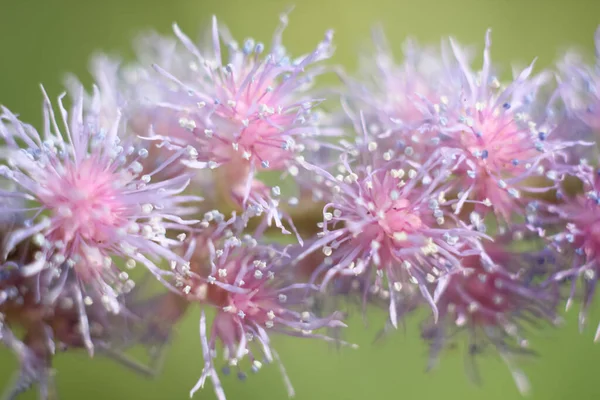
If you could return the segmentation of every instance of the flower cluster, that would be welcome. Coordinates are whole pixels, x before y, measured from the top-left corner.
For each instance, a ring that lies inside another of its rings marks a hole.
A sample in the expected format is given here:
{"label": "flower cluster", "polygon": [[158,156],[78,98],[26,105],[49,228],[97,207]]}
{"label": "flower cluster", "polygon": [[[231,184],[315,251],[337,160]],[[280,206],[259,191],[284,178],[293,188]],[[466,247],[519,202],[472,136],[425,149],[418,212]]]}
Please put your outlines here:
{"label": "flower cluster", "polygon": [[[532,353],[527,327],[558,324],[563,284],[569,282],[567,308],[581,297],[583,327],[600,271],[600,173],[595,159],[580,158],[584,154],[597,154],[599,65],[587,66],[582,56],[570,54],[553,70],[536,71],[533,63],[504,80],[491,56],[491,30],[485,36],[482,65],[474,67],[472,53],[450,37],[438,46],[422,47],[412,40],[405,42],[402,62],[396,62],[381,30],[375,32],[374,52],[361,58],[360,71],[355,75],[326,63],[333,56],[333,35],[329,31],[308,55],[292,56],[282,44],[288,16],[283,14],[269,47],[250,38],[239,43],[214,17],[205,42],[195,42],[174,25],[174,38],[149,32],[136,42],[136,60],[127,63],[104,55],[93,58],[91,69],[95,84],[90,92],[72,75],[66,82],[67,91],[53,104],[43,88],[43,124],[37,129],[3,106],[0,115],[0,340],[17,355],[21,369],[9,399],[36,383],[42,399],[53,397],[51,364],[57,350],[87,350],[90,356],[102,354],[146,374],[156,374],[156,350],[170,341],[172,327],[194,306],[200,307],[201,374],[190,396],[210,382],[219,400],[226,398],[222,380],[234,370],[239,380],[269,364],[278,364],[290,397],[295,392],[271,339],[273,335],[314,339],[357,347],[339,339],[346,315],[338,310],[342,302],[357,300],[366,314],[373,305],[387,313],[386,332],[394,331],[400,322],[411,323],[415,309],[427,312],[420,334],[430,348],[432,368],[446,345],[466,336],[470,356],[492,347],[508,365],[520,391],[527,392],[529,384],[513,358]],[[128,357],[127,349],[140,343],[152,350],[150,366]],[[318,87],[315,80],[329,71],[341,78],[335,87]],[[165,290],[144,298],[147,282]]]}

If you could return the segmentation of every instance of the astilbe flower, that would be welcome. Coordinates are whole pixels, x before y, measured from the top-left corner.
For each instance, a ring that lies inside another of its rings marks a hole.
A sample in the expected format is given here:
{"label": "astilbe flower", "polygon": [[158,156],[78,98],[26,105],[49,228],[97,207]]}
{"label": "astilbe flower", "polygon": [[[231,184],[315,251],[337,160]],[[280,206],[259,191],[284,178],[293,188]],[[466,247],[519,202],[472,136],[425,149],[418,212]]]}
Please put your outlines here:
{"label": "astilbe flower", "polygon": [[[182,175],[155,183],[151,182],[154,173],[176,160],[176,154],[150,174],[140,176],[143,158],[148,154],[145,149],[136,150],[134,140],[120,141],[122,125],[118,117],[110,126],[102,125],[96,108],[83,112],[81,91],[69,115],[63,106],[62,95],[58,103],[65,131],[60,130],[51,105],[45,93],[43,130],[39,133],[33,127],[18,120],[16,116],[4,107],[0,123],[0,137],[4,143],[1,155],[4,165],[0,165],[0,177],[14,185],[15,190],[0,190],[0,203],[14,198],[26,200],[25,206],[9,206],[2,209],[2,213],[22,211],[28,213],[24,227],[11,233],[0,256],[2,260],[22,241],[31,239],[38,248],[31,263],[21,269],[24,275],[31,276],[46,270],[53,270],[58,274],[66,264],[68,273],[79,286],[78,300],[87,295],[99,298],[116,312],[119,308],[118,297],[123,288],[122,279],[128,280],[126,272],[120,270],[112,259],[119,258],[131,267],[140,262],[159,279],[166,283],[163,277],[170,272],[162,270],[156,263],[160,258],[185,265],[184,260],[170,249],[180,242],[166,236],[168,230],[175,229],[185,231],[195,221],[186,221],[181,218],[193,210],[184,205],[198,198],[181,194],[190,180],[189,176]],[[79,302],[82,331],[88,351],[93,352],[84,304]],[[72,279],[65,277],[60,284],[64,285]]]}
{"label": "astilbe flower", "polygon": [[[324,220],[317,238],[298,259],[320,249],[326,257],[314,273],[313,280],[321,278],[323,287],[338,276],[364,275],[374,280],[372,284],[364,285],[364,296],[375,287],[390,291],[390,322],[396,326],[396,301],[399,292],[410,290],[406,286],[415,285],[419,288],[422,298],[428,302],[437,316],[435,300],[428,288],[430,283],[460,267],[460,258],[475,250],[471,242],[479,239],[482,234],[456,219],[450,207],[457,202],[445,199],[445,194],[452,184],[449,179],[453,165],[457,159],[452,150],[441,149],[431,154],[430,158],[421,164],[406,157],[396,155],[393,149],[382,148],[367,134],[363,119],[363,136],[342,155],[338,170],[340,174],[335,177],[324,171],[321,172],[332,188],[328,202],[323,210]],[[482,222],[477,218],[476,224],[479,228]]]}
{"label": "astilbe flower", "polygon": [[[464,202],[468,199],[486,203],[503,222],[510,222],[514,213],[521,213],[526,203],[525,199],[532,193],[549,190],[544,187],[537,187],[531,178],[543,176],[544,160],[559,157],[561,150],[574,143],[552,138],[554,126],[544,121],[537,121],[540,107],[538,93],[550,76],[546,73],[531,77],[534,63],[516,74],[514,80],[505,86],[493,75],[490,51],[491,45],[491,30],[487,31],[481,71],[473,72],[463,50],[455,40],[450,39],[450,48],[460,67],[457,78],[447,80],[448,85],[439,91],[439,101],[423,103],[429,108],[432,121],[437,118],[442,136],[442,145],[462,150],[465,159],[454,172],[461,199],[455,211],[460,211]],[[477,211],[486,213],[487,208],[478,206]]]}
{"label": "astilbe flower", "polygon": [[[542,321],[554,325],[560,321],[555,311],[559,298],[557,291],[541,284],[532,273],[535,265],[549,257],[546,252],[534,253],[512,250],[508,246],[512,240],[512,235],[497,236],[495,242],[487,242],[479,255],[466,256],[461,260],[462,270],[452,275],[444,282],[443,289],[439,292],[436,303],[439,311],[439,321],[426,321],[422,326],[422,336],[430,345],[430,355],[429,368],[433,367],[445,345],[462,337],[457,334],[464,330],[468,333],[467,353],[470,363],[474,362],[474,358],[488,347],[494,348],[510,369],[519,391],[524,394],[529,391],[529,384],[525,375],[514,363],[514,356],[535,354],[529,348],[529,342],[522,334],[530,325],[539,326]],[[473,378],[477,379],[477,370],[472,370]]]}
{"label": "astilbe flower", "polygon": [[[140,120],[152,126],[155,134],[148,137],[163,143],[168,149],[187,148],[192,159],[186,163],[191,167],[216,169],[217,188],[224,198],[246,209],[252,207],[251,214],[265,214],[269,224],[273,222],[285,232],[278,209],[279,200],[274,198],[269,187],[255,177],[261,171],[287,171],[294,176],[304,164],[303,151],[318,149],[320,137],[331,133],[319,127],[319,114],[312,109],[321,101],[314,98],[310,91],[314,78],[323,72],[324,68],[312,65],[329,57],[332,52],[332,33],[328,31],[325,38],[312,53],[291,61],[282,44],[282,32],[287,24],[287,15],[281,16],[281,24],[275,33],[271,49],[265,52],[265,46],[249,38],[240,47],[213,17],[211,48],[205,51],[197,46],[174,25],[174,30],[183,48],[176,48],[167,68],[154,64],[159,76],[148,74],[151,83],[140,83],[140,96],[144,97]],[[175,65],[174,60],[185,64]],[[227,50],[221,47],[224,41]]]}
{"label": "astilbe flower", "polygon": [[218,399],[226,399],[214,361],[218,342],[222,343],[224,357],[227,363],[220,371],[225,375],[230,374],[230,367],[236,367],[238,378],[243,380],[247,377],[240,365],[246,358],[249,362],[251,370],[256,373],[264,364],[275,361],[279,364],[288,392],[292,396],[294,391],[277,352],[271,345],[270,335],[274,333],[306,338],[318,338],[331,341],[329,337],[312,332],[321,328],[346,326],[340,321],[341,314],[336,313],[324,318],[318,318],[308,310],[308,298],[317,288],[313,285],[296,282],[290,258],[284,249],[279,249],[274,245],[258,244],[255,239],[247,237],[242,241],[231,235],[225,230],[222,235],[212,235],[206,242],[211,253],[203,260],[211,267],[209,273],[202,275],[189,271],[178,277],[177,285],[187,300],[216,310],[211,329],[207,328],[206,314],[203,308],[200,324],[200,336],[203,350],[204,366],[200,379],[191,391],[191,395],[204,386],[206,379],[211,378]]}

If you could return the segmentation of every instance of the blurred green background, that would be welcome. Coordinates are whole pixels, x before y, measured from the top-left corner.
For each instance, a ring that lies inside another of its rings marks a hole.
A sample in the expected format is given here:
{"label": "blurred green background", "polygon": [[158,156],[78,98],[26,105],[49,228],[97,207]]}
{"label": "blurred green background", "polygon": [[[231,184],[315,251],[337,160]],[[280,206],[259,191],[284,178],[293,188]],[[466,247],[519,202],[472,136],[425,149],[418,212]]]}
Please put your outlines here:
{"label": "blurred green background", "polygon": [[[166,34],[175,20],[193,37],[215,13],[240,40],[249,35],[267,42],[278,21],[277,16],[290,3],[277,0],[169,0],[114,0],[92,1],[64,0],[0,0],[0,102],[37,125],[41,118],[41,95],[37,84],[44,83],[52,98],[57,95],[65,72],[72,71],[89,83],[88,58],[96,49],[131,56],[130,42],[138,31],[153,28]],[[547,66],[569,46],[574,45],[592,54],[594,30],[600,22],[600,2],[596,0],[371,0],[367,2],[344,0],[298,0],[285,35],[286,46],[298,55],[309,50],[321,39],[326,28],[335,28],[337,48],[336,61],[350,67],[356,66],[356,50],[369,41],[369,29],[376,23],[381,23],[397,49],[408,34],[424,42],[438,42],[442,35],[454,35],[462,42],[482,47],[485,28],[493,27],[493,59],[503,62],[508,72],[508,61],[523,64],[538,56],[540,65]],[[367,328],[359,316],[355,316],[347,333],[348,340],[361,344],[360,350],[343,349],[339,351],[323,343],[298,340],[274,339],[295,386],[298,399],[363,399],[368,398],[439,399],[520,399],[507,368],[492,355],[481,358],[479,364],[483,385],[470,384],[464,370],[464,357],[461,351],[446,351],[437,370],[424,373],[427,357],[426,347],[418,339],[417,318],[409,319],[406,333],[399,331],[382,342],[371,343],[384,319],[383,314],[373,311]],[[84,353],[61,355],[56,361],[59,389],[62,399],[103,399],[107,398],[184,399],[200,374],[202,359],[198,335],[198,310],[193,310],[181,324],[160,378],[148,380],[105,359],[89,360]],[[582,335],[578,333],[575,309],[566,315],[566,326],[558,331],[546,330],[529,338],[541,357],[525,361],[524,368],[533,383],[532,399],[600,399],[600,347],[591,342],[600,313],[596,308],[590,317],[591,323]],[[230,399],[285,399],[287,394],[276,367],[270,366],[242,383],[231,377],[223,380]],[[10,353],[0,349],[0,388],[8,381],[16,365]],[[195,399],[214,399],[211,384],[196,395]],[[35,393],[29,393],[24,399],[35,399]]]}

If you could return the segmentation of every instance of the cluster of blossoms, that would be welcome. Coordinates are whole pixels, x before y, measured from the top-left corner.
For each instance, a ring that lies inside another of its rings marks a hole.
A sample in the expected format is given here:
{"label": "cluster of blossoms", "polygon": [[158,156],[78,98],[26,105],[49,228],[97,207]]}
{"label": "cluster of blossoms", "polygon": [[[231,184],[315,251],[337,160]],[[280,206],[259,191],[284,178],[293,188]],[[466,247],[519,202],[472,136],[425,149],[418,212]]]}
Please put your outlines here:
{"label": "cluster of blossoms", "polygon": [[[490,347],[507,363],[520,391],[526,392],[529,384],[514,358],[532,353],[525,331],[532,326],[558,324],[564,283],[568,283],[567,306],[580,301],[582,328],[600,272],[600,171],[596,166],[596,135],[600,134],[600,58],[590,67],[580,55],[568,54],[555,71],[534,72],[534,63],[503,81],[491,60],[491,31],[486,33],[482,67],[473,67],[472,53],[450,38],[436,48],[406,42],[402,62],[395,61],[382,33],[376,31],[374,52],[361,59],[361,71],[353,76],[325,62],[334,54],[331,31],[310,53],[292,58],[281,43],[288,16],[284,14],[269,46],[249,38],[239,44],[214,18],[205,43],[195,43],[175,25],[173,39],[150,33],[136,42],[137,61],[125,63],[104,55],[92,59],[95,84],[90,92],[74,77],[68,78],[66,92],[53,103],[43,89],[43,125],[38,130],[4,107],[0,116],[0,340],[15,353],[21,365],[15,384],[6,391],[11,399],[35,383],[43,400],[55,397],[51,366],[56,350],[84,349],[91,355],[102,354],[143,373],[155,374],[156,351],[169,341],[172,328],[193,304],[200,306],[201,375],[191,396],[209,380],[219,400],[227,398],[220,380],[234,369],[239,380],[271,363],[278,364],[290,396],[295,393],[270,336],[275,334],[314,339],[357,347],[338,339],[346,314],[336,310],[342,301],[357,299],[364,309],[380,306],[387,315],[387,333],[420,308],[428,311],[420,332],[431,348],[430,368],[448,343],[464,338],[470,356]],[[128,348],[141,343],[151,351],[151,364],[145,365],[127,355]],[[314,87],[315,79],[326,73],[338,74],[340,84],[332,88]],[[158,283],[164,292],[147,299],[144,286]],[[600,55],[600,33],[595,44]]]}

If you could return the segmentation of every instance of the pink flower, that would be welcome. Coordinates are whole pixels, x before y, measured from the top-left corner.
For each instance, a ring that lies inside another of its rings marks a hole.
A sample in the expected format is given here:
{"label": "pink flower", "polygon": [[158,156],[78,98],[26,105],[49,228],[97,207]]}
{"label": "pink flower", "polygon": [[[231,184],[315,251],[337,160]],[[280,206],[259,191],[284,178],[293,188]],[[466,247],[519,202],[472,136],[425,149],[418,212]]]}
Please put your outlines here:
{"label": "pink flower", "polygon": [[583,122],[597,135],[600,130],[600,28],[597,28],[594,39],[596,54],[595,64],[591,65],[587,64],[582,56],[574,52],[568,53],[558,65],[560,75],[559,88],[559,92],[569,114]]}
{"label": "pink flower", "polygon": [[[88,348],[93,344],[100,352],[131,368],[147,373],[142,365],[133,361],[119,351],[123,344],[133,344],[119,342],[129,337],[127,330],[135,326],[139,319],[122,309],[118,315],[105,304],[102,297],[93,292],[82,295],[79,284],[67,265],[54,269],[46,268],[33,275],[24,273],[24,268],[33,261],[36,248],[29,237],[17,245],[0,264],[0,341],[15,354],[20,366],[20,371],[13,384],[8,386],[3,397],[12,398],[36,384],[42,399],[54,396],[52,362],[57,351]],[[5,253],[4,246],[12,233],[24,227],[25,216],[19,213],[3,212],[0,216],[0,249]],[[132,287],[131,282],[123,282],[122,293],[128,293]],[[82,317],[86,322],[82,333]],[[11,202],[14,207],[19,202]],[[22,332],[23,338],[17,337]]]}
{"label": "pink flower", "polygon": [[466,330],[469,335],[468,354],[472,357],[483,351],[489,345],[497,351],[510,369],[518,389],[525,394],[529,389],[529,384],[523,372],[514,365],[513,359],[516,354],[531,354],[528,341],[522,337],[523,323],[532,320],[556,323],[558,319],[555,310],[559,297],[554,291],[533,285],[530,274],[537,259],[528,253],[520,253],[512,252],[497,243],[487,243],[483,253],[462,258],[462,270],[450,276],[443,284],[443,290],[439,291],[436,302],[439,312],[439,320],[424,325],[422,335],[431,344],[430,369],[434,364],[446,341],[455,336],[457,331]]}
{"label": "pink flower", "polygon": [[395,62],[391,47],[387,42],[382,30],[378,29],[373,32],[374,50],[361,56],[360,63],[359,79],[353,79],[342,72],[342,79],[345,85],[343,93],[345,101],[350,105],[347,109],[362,110],[369,132],[379,143],[406,153],[420,160],[439,144],[439,134],[438,121],[430,118],[430,112],[423,104],[423,98],[432,103],[438,101],[440,88],[453,68],[449,65],[445,68],[445,63],[437,49],[419,46],[414,40],[406,40],[402,47],[403,60],[400,64]]}
{"label": "pink flower", "polygon": [[312,285],[295,283],[292,265],[285,252],[278,251],[274,246],[264,247],[249,239],[242,242],[234,237],[225,240],[217,238],[217,242],[209,241],[211,272],[206,278],[191,272],[180,277],[177,284],[188,301],[211,305],[216,309],[216,315],[208,331],[204,310],[200,322],[200,335],[203,349],[204,369],[198,382],[191,391],[192,395],[205,384],[207,378],[211,378],[218,399],[226,399],[214,362],[218,340],[222,343],[226,364],[222,370],[223,374],[228,375],[231,367],[236,367],[238,379],[246,379],[246,374],[241,368],[242,362],[247,359],[253,372],[257,372],[264,363],[278,362],[290,395],[294,392],[278,354],[269,341],[271,333],[308,338],[319,338],[329,341],[334,340],[312,331],[327,327],[340,327],[345,326],[339,319],[339,312],[325,318],[318,318],[308,310],[308,296],[317,289]]}
{"label": "pink flower", "polygon": [[[585,326],[588,310],[594,298],[596,284],[600,270],[600,175],[597,169],[587,164],[583,163],[566,169],[566,176],[576,177],[583,186],[583,193],[567,194],[563,191],[559,192],[560,203],[547,205],[537,210],[533,217],[536,224],[545,226],[551,234],[548,236],[549,244],[561,254],[561,269],[554,273],[551,280],[557,282],[562,282],[568,279],[571,281],[571,289],[567,304],[567,310],[572,306],[576,293],[577,278],[581,278],[584,284],[583,302],[579,320],[581,330]],[[595,332],[595,341],[600,340],[600,324]],[[562,177],[557,176],[557,181]]]}
{"label": "pink flower", "polygon": [[320,114],[314,109],[321,101],[310,91],[314,78],[323,72],[325,68],[312,65],[330,57],[332,50],[332,33],[328,31],[325,38],[312,53],[291,60],[282,44],[282,33],[287,23],[287,15],[282,15],[280,26],[275,33],[270,51],[264,45],[248,38],[240,47],[213,18],[211,49],[199,48],[175,26],[174,30],[183,48],[174,48],[166,66],[155,65],[158,76],[146,73],[147,79],[138,84],[140,97],[144,98],[138,119],[152,126],[154,134],[144,135],[164,143],[170,149],[187,148],[194,159],[186,163],[193,168],[222,170],[216,179],[228,183],[219,187],[225,196],[245,209],[252,207],[252,214],[264,214],[286,233],[278,208],[279,200],[270,193],[270,189],[255,178],[260,171],[277,171],[296,176],[305,163],[304,153],[318,150],[322,137],[333,133],[320,127]]}
{"label": "pink flower", "polygon": [[[297,258],[301,259],[316,250],[322,251],[326,257],[314,274],[313,280],[324,274],[322,286],[339,276],[353,276],[364,275],[374,283],[366,286],[390,291],[390,321],[396,326],[396,300],[402,292],[412,291],[410,286],[415,285],[420,290],[422,298],[429,304],[437,315],[434,297],[428,288],[433,282],[460,267],[460,259],[475,250],[471,242],[479,239],[484,235],[454,218],[451,206],[457,201],[446,199],[445,195],[452,186],[451,171],[457,160],[455,152],[445,149],[436,151],[422,164],[403,156],[397,156],[392,149],[382,148],[367,133],[363,124],[363,137],[350,147],[337,168],[340,174],[335,177],[321,170],[332,189],[323,212],[322,230],[315,241]],[[478,216],[473,214],[473,226],[478,229],[485,228]]]}
{"label": "pink flower", "polygon": [[[75,75],[67,75],[66,84],[70,96],[74,98],[82,95],[83,108],[87,119],[98,119],[93,123],[103,127],[110,127],[117,119],[123,123],[119,133],[121,141],[134,142],[139,151],[147,151],[142,163],[143,169],[141,175],[153,173],[154,180],[166,180],[185,173],[186,167],[179,162],[168,161],[173,154],[154,142],[140,140],[138,136],[148,136],[150,127],[141,128],[135,118],[137,114],[133,111],[135,107],[131,104],[135,102],[134,89],[138,80],[129,75],[136,75],[128,70],[128,66],[123,64],[119,59],[102,54],[97,54],[90,61],[90,71],[94,79],[94,85],[91,93],[81,93],[82,84]],[[197,181],[196,176],[192,181]]]}
{"label": "pink flower", "polygon": [[537,120],[538,92],[543,85],[548,82],[548,74],[543,73],[531,78],[533,64],[517,74],[513,81],[504,87],[492,73],[490,50],[491,44],[491,31],[487,30],[482,71],[472,71],[464,51],[454,40],[450,40],[451,50],[460,68],[455,79],[449,81],[447,87],[440,90],[440,99],[434,103],[426,102],[431,111],[431,118],[439,121],[442,138],[441,145],[463,150],[464,160],[455,171],[457,182],[457,189],[461,194],[461,201],[457,208],[457,213],[461,209],[463,202],[470,199],[491,204],[493,212],[505,221],[510,221],[513,213],[522,211],[524,204],[522,200],[529,192],[545,190],[535,188],[527,179],[543,174],[543,160],[554,157],[569,143],[551,138],[554,126]]}
{"label": "pink flower", "polygon": [[[7,109],[3,109],[0,126],[0,136],[5,143],[5,151],[2,155],[4,165],[0,165],[0,177],[20,190],[1,190],[0,198],[3,203],[13,198],[26,200],[26,206],[10,206],[0,209],[2,213],[25,212],[27,216],[24,227],[11,233],[0,257],[4,259],[20,243],[29,239],[38,247],[32,262],[21,269],[26,276],[34,275],[43,270],[61,270],[64,264],[75,274],[82,291],[102,298],[105,306],[117,312],[119,308],[118,295],[132,283],[125,272],[120,270],[113,262],[114,257],[123,259],[129,268],[141,263],[160,280],[167,284],[163,277],[171,272],[158,268],[157,261],[163,258],[181,266],[187,262],[171,250],[181,243],[166,236],[170,230],[188,231],[194,222],[181,219],[192,211],[185,203],[197,201],[198,197],[181,195],[191,177],[183,175],[156,183],[152,182],[154,174],[175,161],[177,154],[149,174],[142,175],[144,158],[149,154],[145,148],[136,148],[135,140],[121,141],[120,134],[123,127],[118,117],[110,126],[104,125],[98,117],[98,108],[84,113],[81,91],[69,115],[65,109],[60,98],[59,103],[64,129],[62,133],[46,95],[44,106],[44,128],[40,135],[33,127],[22,122]],[[89,335],[83,306],[81,312],[84,337]],[[85,345],[92,351],[89,336]]]}

